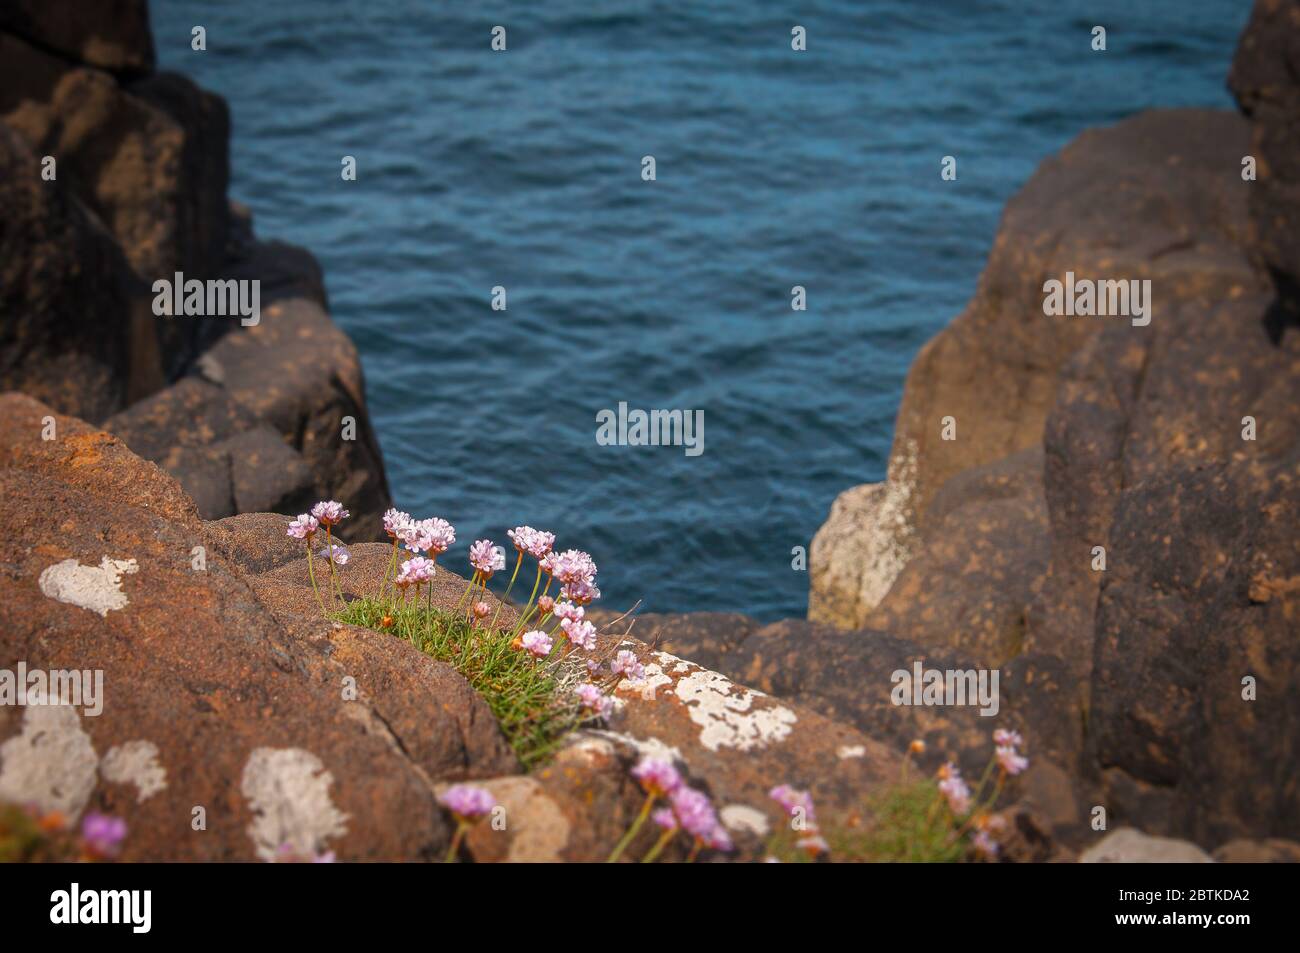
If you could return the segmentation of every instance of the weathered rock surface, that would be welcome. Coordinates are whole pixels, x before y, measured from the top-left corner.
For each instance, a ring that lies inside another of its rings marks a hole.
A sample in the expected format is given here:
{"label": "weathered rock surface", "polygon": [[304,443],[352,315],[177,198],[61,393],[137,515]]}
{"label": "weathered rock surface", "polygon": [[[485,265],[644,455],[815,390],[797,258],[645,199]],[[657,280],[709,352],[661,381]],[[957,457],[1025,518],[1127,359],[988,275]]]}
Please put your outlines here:
{"label": "weathered rock surface", "polygon": [[[0,668],[102,670],[104,691],[101,715],[67,706],[0,707],[0,798],[60,810],[71,820],[90,807],[123,815],[130,826],[124,860],[266,860],[285,842],[304,852],[334,851],[342,859],[431,859],[446,851],[449,830],[433,796],[436,780],[512,771],[515,762],[483,702],[456,673],[400,642],[307,616],[285,615],[263,601],[245,571],[211,546],[196,570],[195,557],[212,538],[178,485],[158,468],[130,453],[118,440],[72,419],[56,417],[56,439],[42,440],[41,419],[53,412],[29,398],[11,394],[0,397],[0,516],[7,529],[0,547]],[[248,545],[249,526],[218,528]],[[191,825],[202,807],[203,830]]]}
{"label": "weathered rock surface", "polygon": [[[810,553],[810,618],[851,629],[863,625],[916,550],[915,539],[924,526],[931,501],[949,477],[1040,445],[1046,420],[1056,396],[1058,374],[1072,355],[1104,328],[1125,326],[1129,337],[1141,339],[1177,320],[1172,314],[1185,307],[1201,308],[1261,286],[1240,245],[1248,226],[1247,187],[1238,174],[1250,124],[1230,113],[1205,110],[1169,110],[1144,113],[1105,129],[1086,131],[1056,156],[1045,161],[1007,207],[988,263],[968,308],[921,350],[910,371],[896,426],[887,484],[871,494],[857,487],[820,530]],[[1044,315],[1044,284],[1049,278],[1064,279],[1067,271],[1081,278],[1151,279],[1157,312],[1150,326],[1133,328],[1126,319]],[[941,438],[946,417],[955,420],[955,440]]]}
{"label": "weathered rock surface", "polygon": [[[0,385],[30,393],[62,411],[107,424],[135,449],[179,478],[206,519],[266,510],[297,510],[316,498],[348,498],[356,518],[347,532],[353,538],[378,538],[380,516],[390,503],[380,450],[370,426],[357,350],[329,319],[320,267],[306,250],[253,238],[250,214],[227,200],[229,119],[224,101],[178,75],[154,73],[146,4],[120,0],[80,18],[25,2],[9,5],[0,17],[0,237],[5,252],[0,285]],[[191,279],[247,280],[262,283],[260,323],[241,327],[240,316],[156,316],[153,282]],[[45,156],[55,162],[53,179],[43,178]]]}
{"label": "weathered rock surface", "polygon": [[1108,834],[1098,843],[1084,852],[1078,860],[1082,863],[1213,863],[1213,858],[1195,844],[1182,840],[1151,836],[1132,828],[1121,828]]}
{"label": "weathered rock surface", "polygon": [[22,37],[32,44],[80,63],[112,71],[131,72],[149,72],[155,65],[154,47],[146,0],[100,0],[87,4],[58,3],[47,0],[8,0],[0,10],[0,29]]}

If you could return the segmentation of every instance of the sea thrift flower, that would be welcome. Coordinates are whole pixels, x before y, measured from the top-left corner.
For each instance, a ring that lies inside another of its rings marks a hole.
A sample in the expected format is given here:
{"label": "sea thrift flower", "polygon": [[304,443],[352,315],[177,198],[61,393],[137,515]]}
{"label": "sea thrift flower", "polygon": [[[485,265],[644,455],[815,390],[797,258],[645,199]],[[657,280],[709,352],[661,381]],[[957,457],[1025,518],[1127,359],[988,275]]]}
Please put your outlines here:
{"label": "sea thrift flower", "polygon": [[469,561],[474,568],[488,578],[496,571],[503,570],[505,566],[504,554],[497,550],[490,540],[483,539],[475,542],[471,547]]}
{"label": "sea thrift flower", "polygon": [[319,520],[307,513],[299,515],[295,520],[291,521],[287,529],[287,535],[300,540],[310,540],[319,528]]}
{"label": "sea thrift flower", "polygon": [[322,526],[331,527],[339,523],[350,515],[349,511],[340,503],[336,501],[323,501],[312,506],[311,515],[317,519]]}
{"label": "sea thrift flower", "polygon": [[477,601],[473,607],[473,614],[477,620],[481,620],[486,619],[490,612],[489,604],[483,601]]}
{"label": "sea thrift flower", "polygon": [[412,522],[411,514],[391,508],[383,514],[383,527],[390,538],[396,538],[400,536],[403,529]]}
{"label": "sea thrift flower", "polygon": [[633,681],[639,680],[644,677],[644,667],[637,659],[634,653],[629,650],[620,650],[611,662],[611,672],[616,675],[621,674]]}
{"label": "sea thrift flower", "polygon": [[961,777],[959,768],[954,764],[950,762],[941,769],[940,774],[942,779],[938,785],[940,791],[946,799],[952,812],[957,815],[962,815],[968,812],[971,805],[971,793],[966,783]]}
{"label": "sea thrift flower", "polygon": [[552,613],[558,618],[565,620],[577,621],[582,619],[585,614],[585,610],[580,606],[568,601],[562,601],[553,603]]}
{"label": "sea thrift flower", "polygon": [[993,740],[998,747],[1019,747],[1024,743],[1020,733],[1001,729],[993,731]]}
{"label": "sea thrift flower", "polygon": [[527,553],[540,560],[551,552],[556,538],[553,533],[537,530],[529,526],[521,526],[507,532],[518,551]]}
{"label": "sea thrift flower", "polygon": [[813,801],[810,792],[796,789],[786,783],[770,789],[769,796],[780,805],[784,812],[792,818],[799,817],[809,826],[815,826],[815,814]]}
{"label": "sea thrift flower", "polygon": [[678,772],[670,762],[652,758],[644,758],[632,769],[631,774],[648,794],[659,796],[669,796],[682,787],[682,780]]}
{"label": "sea thrift flower", "polygon": [[651,815],[651,818],[654,823],[666,831],[670,831],[678,829],[680,825],[674,812],[671,808],[664,807],[654,810]]}
{"label": "sea thrift flower", "polygon": [[595,634],[596,630],[594,625],[587,620],[574,621],[566,619],[560,623],[565,635],[573,645],[588,651],[594,650],[596,646]]}
{"label": "sea thrift flower", "polygon": [[909,752],[913,754],[923,754],[926,750],[926,744],[923,740],[917,739],[911,742],[909,746]]}
{"label": "sea thrift flower", "polygon": [[539,629],[523,634],[521,642],[523,648],[535,656],[540,657],[547,657],[552,650],[553,643],[549,635]]}
{"label": "sea thrift flower", "polygon": [[588,672],[594,675],[596,673],[600,670],[601,666],[600,662],[597,659],[586,659],[586,665]]}
{"label": "sea thrift flower", "polygon": [[81,830],[81,836],[83,844],[89,853],[102,858],[110,858],[117,855],[127,834],[127,826],[125,820],[117,817],[91,812],[84,817]]}
{"label": "sea thrift flower", "polygon": [[1028,765],[1028,759],[1018,754],[1013,746],[1001,746],[996,749],[996,758],[999,764],[1008,775],[1017,775],[1026,769]]}
{"label": "sea thrift flower", "polygon": [[721,823],[715,823],[711,831],[703,839],[705,846],[713,850],[724,852],[731,852],[734,848],[734,844],[730,835]]}
{"label": "sea thrift flower", "polygon": [[436,570],[435,564],[430,560],[419,555],[401,563],[395,583],[400,587],[427,582],[434,577]]}
{"label": "sea thrift flower", "polygon": [[473,822],[487,815],[497,806],[497,802],[490,792],[483,788],[468,784],[457,784],[450,787],[438,796],[438,801],[446,808],[461,822]]}
{"label": "sea thrift flower", "polygon": [[537,608],[542,618],[552,613],[555,606],[555,600],[550,595],[543,595],[537,601]]}
{"label": "sea thrift flower", "polygon": [[550,553],[547,567],[553,577],[565,584],[579,582],[593,583],[598,569],[589,554],[572,548],[560,554]]}
{"label": "sea thrift flower", "polygon": [[684,831],[693,837],[707,842],[714,836],[716,829],[720,826],[711,801],[705,794],[689,787],[679,786],[671,795],[672,807]]}
{"label": "sea thrift flower", "polygon": [[563,595],[572,602],[580,606],[588,604],[600,598],[600,590],[590,582],[579,580],[565,584],[562,588]]}
{"label": "sea thrift flower", "polygon": [[411,522],[401,528],[399,537],[408,549],[414,552],[427,552],[435,557],[446,551],[455,541],[455,529],[445,520],[436,517]]}
{"label": "sea thrift flower", "polygon": [[335,542],[331,546],[323,547],[315,554],[322,559],[332,559],[335,564],[339,566],[347,565],[351,557],[350,552],[346,546],[340,543]]}
{"label": "sea thrift flower", "polygon": [[600,690],[597,686],[590,683],[584,683],[575,690],[583,708],[591,710],[600,717],[606,717],[612,709],[613,701]]}

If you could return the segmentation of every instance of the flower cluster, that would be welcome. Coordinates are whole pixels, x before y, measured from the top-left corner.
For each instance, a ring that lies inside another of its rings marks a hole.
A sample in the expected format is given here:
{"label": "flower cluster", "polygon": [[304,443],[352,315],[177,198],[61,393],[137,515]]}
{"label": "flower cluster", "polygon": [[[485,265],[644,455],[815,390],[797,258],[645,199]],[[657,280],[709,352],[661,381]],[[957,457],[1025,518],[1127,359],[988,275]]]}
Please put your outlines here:
{"label": "flower cluster", "polygon": [[399,589],[404,591],[410,585],[418,585],[428,582],[435,576],[436,568],[434,561],[422,556],[416,556],[402,562],[395,580],[395,584]]}
{"label": "flower cluster", "polygon": [[[708,795],[686,785],[677,769],[669,761],[644,757],[630,772],[647,795],[640,813],[608,859],[612,862],[618,860],[648,818],[661,829],[660,837],[642,861],[653,861],[680,831],[685,833],[692,842],[689,859],[693,859],[703,848],[728,852],[733,849],[732,839],[720,821]],[[655,809],[660,800],[667,801],[666,805]]]}
{"label": "flower cluster", "polygon": [[1028,759],[1018,753],[1017,748],[1023,744],[1023,738],[1016,732],[999,729],[995,731],[993,737],[996,747],[995,756],[999,765],[1006,774],[1012,776],[1018,775],[1028,767]]}
{"label": "flower cluster", "polygon": [[495,810],[498,804],[493,795],[484,788],[469,784],[454,784],[436,797],[440,804],[452,814],[457,826],[445,859],[448,863],[456,858],[463,838],[470,828]]}
{"label": "flower cluster", "polygon": [[554,533],[537,530],[530,526],[524,525],[508,531],[507,534],[519,552],[528,554],[539,560],[544,559],[552,551],[555,540]]}
{"label": "flower cluster", "polygon": [[953,762],[948,762],[939,769],[939,780],[938,788],[940,792],[947,801],[949,807],[953,814],[958,816],[965,815],[970,809],[972,801],[972,795],[969,787],[961,775],[960,768]]}

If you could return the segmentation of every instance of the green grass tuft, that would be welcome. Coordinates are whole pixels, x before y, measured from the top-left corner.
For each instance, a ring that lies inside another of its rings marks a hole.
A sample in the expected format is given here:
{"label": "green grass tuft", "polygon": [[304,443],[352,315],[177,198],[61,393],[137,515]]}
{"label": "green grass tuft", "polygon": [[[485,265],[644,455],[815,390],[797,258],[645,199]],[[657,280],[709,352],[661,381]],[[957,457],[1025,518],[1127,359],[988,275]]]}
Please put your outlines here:
{"label": "green grass tuft", "polygon": [[[571,690],[582,677],[576,665],[561,658],[559,647],[549,660],[537,660],[526,652],[511,647],[513,632],[472,626],[463,615],[411,605],[395,608],[385,600],[363,599],[352,602],[335,616],[339,621],[384,632],[405,639],[431,657],[452,665],[484,698],[526,771],[548,758],[559,747],[564,738],[586,719]],[[394,623],[385,630],[380,624],[386,615],[391,615]]]}

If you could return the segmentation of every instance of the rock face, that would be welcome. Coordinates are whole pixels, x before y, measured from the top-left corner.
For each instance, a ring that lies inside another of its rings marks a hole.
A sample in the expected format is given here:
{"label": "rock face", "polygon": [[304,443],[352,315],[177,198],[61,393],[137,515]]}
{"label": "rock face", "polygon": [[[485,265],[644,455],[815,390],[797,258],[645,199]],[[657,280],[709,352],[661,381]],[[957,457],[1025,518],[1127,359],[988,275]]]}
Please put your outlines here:
{"label": "rock face", "polygon": [[[908,378],[887,483],[847,491],[813,544],[809,616],[843,630],[759,630],[728,653],[728,672],[851,721],[874,736],[897,742],[899,716],[874,710],[871,692],[854,694],[835,681],[847,670],[869,685],[908,648],[962,666],[999,667],[1008,690],[1003,706],[1051,776],[1035,783],[1060,836],[1084,848],[1092,836],[1078,807],[1099,804],[1118,822],[1212,846],[1233,839],[1295,838],[1300,829],[1299,663],[1294,635],[1300,611],[1300,412],[1300,335],[1287,309],[1294,303],[1299,199],[1295,142],[1300,3],[1260,0],[1242,42],[1230,81],[1247,118],[1201,110],[1154,111],[1083,135],[1043,166],[1009,205],[978,291],[967,310],[922,350]],[[1151,280],[1150,319],[1047,316],[1044,282],[1068,272],[1082,279]],[[960,751],[971,730],[922,714]],[[1259,159],[1259,180],[1243,175],[1249,154]],[[795,646],[814,640],[816,662]]]}
{"label": "rock face", "polygon": [[[224,101],[176,74],[156,73],[146,5],[138,0],[117,0],[74,15],[70,6],[24,2],[8,3],[0,18],[0,237],[4,252],[0,288],[0,385],[33,394],[58,410],[108,425],[134,448],[178,476],[205,518],[301,506],[313,498],[347,497],[358,518],[349,530],[354,538],[377,538],[381,513],[390,503],[381,453],[370,426],[357,350],[329,319],[320,270],[309,253],[282,244],[256,242],[245,210],[232,211],[227,198],[229,119]],[[244,327],[236,316],[156,315],[154,282],[179,274],[186,279],[257,280],[262,286],[260,322]]]}
{"label": "rock face", "polygon": [[261,599],[247,571],[226,556],[285,529],[256,520],[205,528],[192,503],[170,477],[108,435],[58,415],[53,439],[43,439],[42,421],[52,410],[21,395],[0,397],[0,517],[7,527],[0,553],[0,665],[8,669],[102,671],[101,708],[42,705],[0,707],[0,799],[60,810],[72,821],[88,808],[124,815],[130,828],[124,860],[249,860],[270,858],[285,843],[306,854],[334,851],[341,859],[431,859],[446,850],[449,831],[434,800],[435,781],[515,771],[515,761],[484,703],[454,671],[392,638],[274,609]]}

